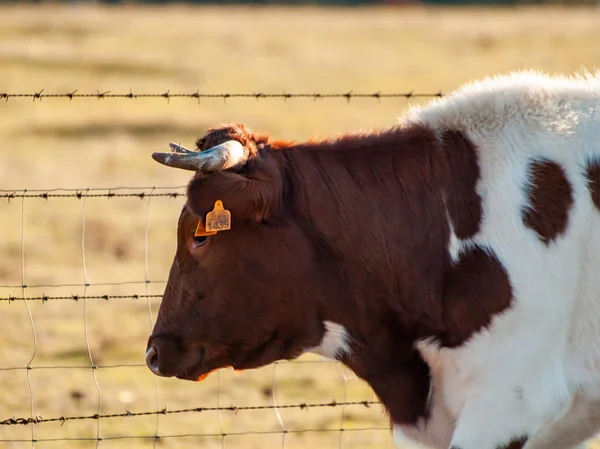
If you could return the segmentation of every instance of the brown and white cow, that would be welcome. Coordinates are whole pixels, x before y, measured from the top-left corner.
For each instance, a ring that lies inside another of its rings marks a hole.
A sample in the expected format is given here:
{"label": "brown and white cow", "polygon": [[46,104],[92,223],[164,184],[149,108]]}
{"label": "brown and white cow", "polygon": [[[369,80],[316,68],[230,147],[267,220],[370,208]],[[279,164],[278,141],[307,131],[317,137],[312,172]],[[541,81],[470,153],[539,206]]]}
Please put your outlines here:
{"label": "brown and white cow", "polygon": [[[177,248],[158,317],[147,347],[147,364],[155,375],[196,380],[219,368],[250,369],[311,351],[343,362],[372,387],[389,413],[396,443],[415,441],[438,449],[566,449],[578,446],[600,429],[600,76],[566,78],[523,71],[472,83],[448,96],[411,111],[393,128],[298,143],[277,140],[238,124],[212,128],[197,143],[198,152],[173,145],[173,153],[154,153],[153,158],[166,165],[195,171],[177,227]],[[218,200],[229,213],[229,229],[206,235],[215,218],[206,219]]]}

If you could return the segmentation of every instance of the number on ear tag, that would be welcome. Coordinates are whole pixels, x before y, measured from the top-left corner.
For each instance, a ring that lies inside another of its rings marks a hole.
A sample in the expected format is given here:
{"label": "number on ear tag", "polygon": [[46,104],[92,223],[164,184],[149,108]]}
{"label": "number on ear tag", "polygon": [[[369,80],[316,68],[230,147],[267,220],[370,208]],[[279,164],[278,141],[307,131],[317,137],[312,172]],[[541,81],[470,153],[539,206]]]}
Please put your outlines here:
{"label": "number on ear tag", "polygon": [[213,235],[220,231],[229,230],[231,226],[231,212],[223,208],[223,204],[221,200],[217,200],[214,205],[214,209],[206,215],[204,222],[200,221],[199,222],[195,232],[195,236],[204,236]]}
{"label": "number on ear tag", "polygon": [[206,216],[205,223],[206,221],[206,232],[216,232],[220,231],[229,230],[231,225],[231,215],[230,211],[224,209],[223,204],[221,200],[216,200],[213,211],[209,212]]}

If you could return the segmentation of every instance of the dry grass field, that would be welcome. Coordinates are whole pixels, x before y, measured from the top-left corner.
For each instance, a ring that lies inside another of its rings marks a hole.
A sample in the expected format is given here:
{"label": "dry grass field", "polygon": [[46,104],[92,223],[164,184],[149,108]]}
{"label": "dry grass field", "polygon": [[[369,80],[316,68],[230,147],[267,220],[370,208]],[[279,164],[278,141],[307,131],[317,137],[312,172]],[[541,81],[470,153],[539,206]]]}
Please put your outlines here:
{"label": "dry grass field", "polygon": [[[564,73],[595,69],[600,57],[600,11],[589,9],[433,9],[190,8],[2,7],[0,11],[0,92],[103,92],[243,92],[359,92],[447,91],[474,78],[524,68]],[[154,378],[143,364],[145,343],[160,300],[137,299],[28,301],[36,333],[35,341],[25,302],[0,302],[0,420],[33,415],[45,418],[97,414],[152,411],[165,406],[168,410],[203,407],[284,404],[374,400],[372,392],[346,369],[316,357],[304,357],[297,363],[283,363],[244,373],[220,372],[199,383]],[[46,99],[40,102],[22,98],[0,103],[0,189],[109,188],[120,186],[183,186],[191,174],[157,165],[149,156],[173,140],[190,145],[208,126],[226,121],[238,121],[285,138],[302,138],[362,128],[391,126],[408,105],[407,99],[355,100],[270,99],[203,99],[137,99]],[[173,256],[177,218],[183,198],[92,198],[6,199],[0,202],[0,297],[22,296],[22,278],[28,298],[40,296],[160,294]],[[281,410],[281,422],[273,409],[170,414],[152,416],[42,423],[33,427],[35,440],[70,438],[77,440],[37,442],[35,448],[96,448],[99,431],[101,448],[152,447],[155,439],[109,439],[122,436],[210,434],[214,435],[161,438],[156,448],[298,448],[302,447],[391,448],[386,418],[378,405]],[[0,426],[0,440],[31,439],[33,426]],[[30,442],[0,442],[0,448],[32,447]],[[380,430],[338,432],[339,428],[350,429],[376,428]],[[90,352],[94,365],[98,389],[90,365]],[[289,431],[322,430],[281,434],[282,427]]]}

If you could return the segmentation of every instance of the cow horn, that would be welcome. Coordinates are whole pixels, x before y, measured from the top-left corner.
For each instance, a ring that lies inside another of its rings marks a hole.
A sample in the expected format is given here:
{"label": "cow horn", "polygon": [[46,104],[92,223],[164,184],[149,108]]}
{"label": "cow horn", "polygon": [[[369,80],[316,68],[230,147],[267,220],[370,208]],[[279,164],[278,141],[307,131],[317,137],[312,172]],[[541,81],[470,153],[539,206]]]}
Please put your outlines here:
{"label": "cow horn", "polygon": [[201,152],[179,152],[177,151],[168,153],[160,152],[156,152],[152,154],[152,158],[163,165],[188,170],[209,172],[214,171],[223,170],[245,163],[248,158],[248,154],[245,148],[239,141],[234,140],[230,140]]}

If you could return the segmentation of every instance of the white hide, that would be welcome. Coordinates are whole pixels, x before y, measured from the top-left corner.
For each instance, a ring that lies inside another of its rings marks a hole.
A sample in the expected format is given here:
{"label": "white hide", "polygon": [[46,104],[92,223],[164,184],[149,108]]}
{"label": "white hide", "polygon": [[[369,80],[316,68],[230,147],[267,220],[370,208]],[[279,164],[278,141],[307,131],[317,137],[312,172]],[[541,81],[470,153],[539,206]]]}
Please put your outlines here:
{"label": "white hide", "polygon": [[[448,129],[462,131],[477,147],[481,177],[476,189],[482,198],[483,216],[479,232],[466,242],[452,237],[450,251],[454,260],[459,260],[462,250],[475,243],[493,251],[508,272],[514,295],[513,307],[494,319],[486,329],[476,334],[461,347],[441,350],[432,342],[422,342],[419,347],[432,368],[433,382],[434,420],[426,427],[394,427],[394,437],[401,449],[405,439],[420,440],[440,449],[497,449],[522,436],[532,438],[526,449],[555,448],[549,440],[538,446],[534,435],[544,429],[546,437],[552,436],[553,422],[565,414],[575,423],[590,417],[596,430],[600,424],[599,408],[600,392],[600,214],[593,204],[586,183],[585,170],[590,160],[600,159],[600,75],[568,78],[546,76],[533,72],[521,72],[472,83],[445,97],[420,108],[413,108],[400,126],[423,122],[441,134]],[[574,203],[570,211],[567,231],[547,246],[522,222],[522,208],[528,204],[525,190],[528,180],[527,163],[540,158],[556,162],[563,168],[573,189]],[[341,343],[324,342],[322,352],[336,354]],[[573,401],[577,394],[590,405],[587,409],[576,406]],[[564,421],[563,427],[584,435],[584,431]],[[595,433],[588,431],[584,439]]]}
{"label": "white hide", "polygon": [[315,347],[306,349],[305,352],[308,352],[320,355],[327,358],[335,360],[344,353],[350,354],[349,335],[344,326],[330,321],[324,321],[325,333],[319,345]]}

